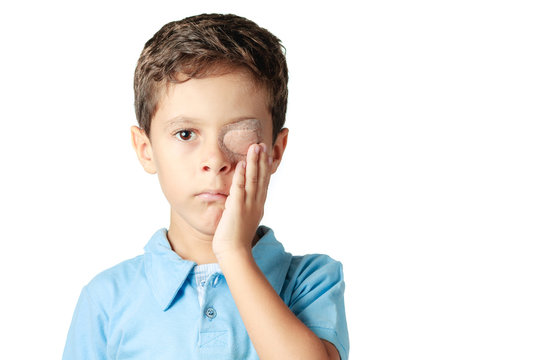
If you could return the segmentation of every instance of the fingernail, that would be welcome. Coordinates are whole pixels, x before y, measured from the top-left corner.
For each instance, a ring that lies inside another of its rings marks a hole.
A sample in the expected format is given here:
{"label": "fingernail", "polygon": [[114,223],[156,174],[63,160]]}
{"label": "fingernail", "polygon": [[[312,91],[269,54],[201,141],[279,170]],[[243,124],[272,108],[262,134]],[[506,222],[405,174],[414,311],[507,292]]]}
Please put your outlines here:
{"label": "fingernail", "polygon": [[265,143],[262,143],[260,144],[264,153],[268,152],[267,151],[267,148]]}
{"label": "fingernail", "polygon": [[260,150],[260,147],[256,145],[255,144],[254,152],[255,150],[255,154],[259,154]]}
{"label": "fingernail", "polygon": [[268,158],[268,165],[271,165],[273,162],[273,158],[274,157],[270,156]]}

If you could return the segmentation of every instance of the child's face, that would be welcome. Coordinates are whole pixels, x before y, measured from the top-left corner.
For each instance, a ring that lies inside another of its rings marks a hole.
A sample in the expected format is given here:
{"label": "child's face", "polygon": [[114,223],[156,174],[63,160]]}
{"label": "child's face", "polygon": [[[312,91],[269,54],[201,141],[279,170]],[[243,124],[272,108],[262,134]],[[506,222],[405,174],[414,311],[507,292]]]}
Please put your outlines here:
{"label": "child's face", "polygon": [[[255,87],[248,75],[240,72],[234,72],[225,75],[200,79],[192,79],[180,84],[171,84],[162,97],[151,125],[151,134],[152,144],[146,143],[138,154],[145,170],[150,173],[157,173],[162,190],[171,205],[171,216],[176,218],[179,226],[186,226],[208,236],[213,234],[221,216],[237,162],[243,158],[241,153],[252,143],[265,143],[271,154],[279,160],[286,144],[287,130],[280,132],[276,145],[272,148],[272,125],[271,116],[266,103],[266,91]],[[272,169],[274,173],[279,164],[277,160]]]}

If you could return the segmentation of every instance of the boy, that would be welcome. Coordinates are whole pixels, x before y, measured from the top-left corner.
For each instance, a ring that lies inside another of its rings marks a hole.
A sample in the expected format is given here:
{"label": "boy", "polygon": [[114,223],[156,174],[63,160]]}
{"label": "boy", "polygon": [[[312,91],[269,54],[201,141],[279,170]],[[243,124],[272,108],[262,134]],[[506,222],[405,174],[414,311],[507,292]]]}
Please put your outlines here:
{"label": "boy", "polygon": [[260,224],[270,176],[277,170],[287,143],[288,129],[283,128],[287,102],[287,67],[280,40],[251,21],[234,15],[203,14],[167,24],[146,43],[137,65],[134,82],[136,115],[139,125],[131,128],[133,146],[145,171],[158,176],[164,194],[171,206],[169,229],[158,229],[145,247],[145,253],[98,274],[82,291],[73,318],[64,352],[64,359],[347,359],[349,346],[343,299],[344,284],[341,264],[324,255],[291,256],[275,238],[272,229]]}

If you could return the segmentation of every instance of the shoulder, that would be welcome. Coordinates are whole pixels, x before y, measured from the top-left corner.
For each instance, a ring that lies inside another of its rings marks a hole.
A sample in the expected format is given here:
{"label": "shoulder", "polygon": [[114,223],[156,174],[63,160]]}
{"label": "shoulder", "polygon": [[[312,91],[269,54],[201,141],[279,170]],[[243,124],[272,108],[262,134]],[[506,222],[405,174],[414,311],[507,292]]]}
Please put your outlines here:
{"label": "shoulder", "polygon": [[332,289],[344,292],[344,279],[342,263],[324,254],[309,254],[301,256],[293,256],[286,276],[283,295],[289,302],[293,302],[297,299],[301,298],[308,293],[314,296]]}
{"label": "shoulder", "polygon": [[307,254],[309,255],[297,256],[293,256],[291,262],[288,273],[291,278],[299,278],[303,279],[311,277],[339,278],[343,278],[343,267],[341,262],[336,260],[325,254]]}
{"label": "shoulder", "polygon": [[325,254],[318,254],[320,253],[301,255],[292,255],[286,251],[282,244],[275,238],[273,230],[266,226],[260,226],[256,232],[261,238],[254,249],[254,255],[258,264],[263,266],[270,262],[271,270],[275,270],[277,263],[281,264],[282,274],[286,273],[286,282],[297,281],[312,277],[328,277],[328,274],[341,278],[343,277],[342,264],[338,261]]}
{"label": "shoulder", "polygon": [[85,289],[89,297],[95,302],[99,302],[106,306],[109,303],[113,303],[115,298],[117,298],[119,294],[125,293],[125,289],[131,286],[140,279],[143,274],[144,276],[144,255],[139,255],[135,257],[121,262],[95,275],[85,287]]}

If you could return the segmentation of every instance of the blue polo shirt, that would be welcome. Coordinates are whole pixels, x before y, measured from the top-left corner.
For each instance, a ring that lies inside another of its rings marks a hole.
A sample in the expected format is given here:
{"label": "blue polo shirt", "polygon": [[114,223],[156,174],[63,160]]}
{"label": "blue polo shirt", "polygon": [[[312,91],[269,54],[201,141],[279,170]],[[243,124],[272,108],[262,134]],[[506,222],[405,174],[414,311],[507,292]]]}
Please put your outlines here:
{"label": "blue polo shirt", "polygon": [[[198,284],[195,272],[196,263],[182,259],[172,250],[167,238],[167,228],[162,228],[155,232],[145,247],[144,254],[123,262],[97,275],[82,289],[68,334],[63,356],[63,360],[82,359],[160,359],[258,359],[223,275],[218,266]],[[260,239],[252,250],[255,261],[275,290],[296,316],[319,337],[329,341],[335,345],[343,359],[348,359],[349,344],[344,305],[344,285],[342,264],[325,255],[293,256],[286,252],[270,228],[261,225],[257,230]]]}

